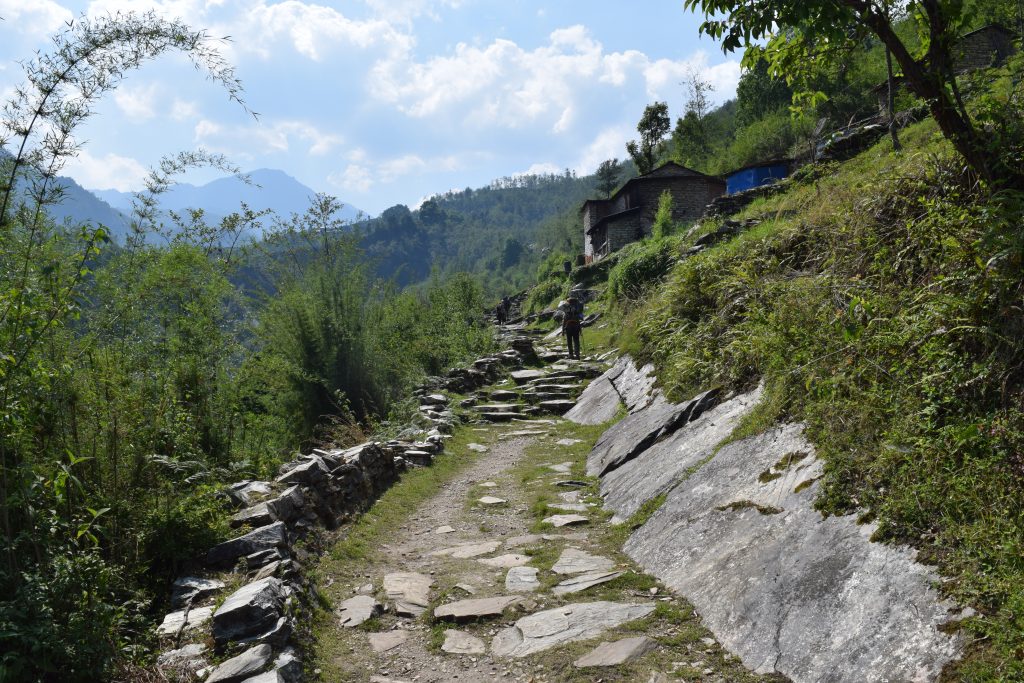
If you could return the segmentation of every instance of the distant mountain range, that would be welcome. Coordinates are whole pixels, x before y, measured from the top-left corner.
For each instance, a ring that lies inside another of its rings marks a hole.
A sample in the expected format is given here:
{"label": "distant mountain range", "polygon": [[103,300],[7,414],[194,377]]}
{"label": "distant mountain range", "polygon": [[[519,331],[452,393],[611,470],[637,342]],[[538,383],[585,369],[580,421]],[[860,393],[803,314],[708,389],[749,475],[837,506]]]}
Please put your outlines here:
{"label": "distant mountain range", "polygon": [[[224,217],[238,210],[243,201],[255,211],[268,209],[285,219],[293,213],[302,214],[307,210],[315,191],[282,171],[273,169],[258,169],[247,174],[251,182],[247,183],[235,176],[218,179],[200,186],[184,183],[175,185],[160,197],[161,210],[180,212],[190,208],[203,210],[208,223],[217,223]],[[107,226],[117,241],[122,242],[127,233],[134,194],[115,190],[86,190],[71,178],[61,177],[60,181],[65,189],[65,198],[61,204],[49,208],[50,214],[60,222],[68,220],[74,223],[88,222]],[[342,219],[353,221],[369,216],[357,208],[346,203],[340,213]],[[260,238],[257,233],[251,238]]]}

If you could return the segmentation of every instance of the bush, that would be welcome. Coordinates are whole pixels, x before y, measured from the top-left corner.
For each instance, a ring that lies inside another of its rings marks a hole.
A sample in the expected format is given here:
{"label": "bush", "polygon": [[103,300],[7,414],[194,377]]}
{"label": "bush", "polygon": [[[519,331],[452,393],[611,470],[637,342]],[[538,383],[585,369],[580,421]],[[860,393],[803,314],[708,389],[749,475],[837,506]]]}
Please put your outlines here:
{"label": "bush", "polygon": [[679,239],[669,237],[646,240],[629,245],[622,251],[615,266],[611,269],[608,279],[608,295],[613,301],[620,302],[638,299],[671,270],[674,264],[679,260]]}
{"label": "bush", "polygon": [[568,285],[564,279],[560,278],[556,278],[543,281],[529,291],[523,310],[527,313],[535,313],[546,309],[566,294]]}

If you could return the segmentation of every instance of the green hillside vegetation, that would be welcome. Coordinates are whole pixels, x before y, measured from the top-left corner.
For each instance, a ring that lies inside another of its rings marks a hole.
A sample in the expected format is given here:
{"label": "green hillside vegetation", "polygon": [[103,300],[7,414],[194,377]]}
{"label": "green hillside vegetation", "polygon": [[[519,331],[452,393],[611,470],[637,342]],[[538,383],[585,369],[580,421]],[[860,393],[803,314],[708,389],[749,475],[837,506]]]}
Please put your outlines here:
{"label": "green hillside vegetation", "polygon": [[[714,386],[743,391],[763,382],[766,399],[741,429],[748,435],[781,421],[803,421],[826,467],[817,506],[826,515],[856,514],[862,522],[876,524],[875,541],[912,545],[944,575],[941,592],[978,611],[975,616],[948,626],[969,636],[969,655],[944,673],[949,681],[1024,681],[1024,409],[1020,403],[1024,384],[1024,311],[1020,304],[1024,250],[1019,228],[1024,195],[1010,191],[994,192],[976,179],[930,119],[902,131],[903,153],[894,153],[888,137],[849,162],[804,167],[786,193],[752,204],[734,219],[758,219],[758,225],[694,256],[682,257],[697,238],[720,227],[720,220],[678,227],[675,235],[644,240],[611,257],[606,264],[576,271],[574,280],[606,282],[605,299],[620,345],[642,362],[653,362],[664,389],[678,401]],[[1012,150],[1019,149],[1020,83],[1024,60],[1017,56],[1008,67],[967,78],[971,110]]]}

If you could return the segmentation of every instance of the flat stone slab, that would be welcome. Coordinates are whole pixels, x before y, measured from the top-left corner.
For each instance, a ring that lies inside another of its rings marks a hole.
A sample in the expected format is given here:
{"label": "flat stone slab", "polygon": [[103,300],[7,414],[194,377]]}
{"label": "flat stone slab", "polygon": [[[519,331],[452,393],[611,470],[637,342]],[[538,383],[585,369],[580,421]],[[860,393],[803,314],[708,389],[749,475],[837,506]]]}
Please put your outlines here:
{"label": "flat stone slab", "polygon": [[556,595],[562,595],[575,593],[583,591],[594,586],[609,582],[624,574],[624,571],[612,571],[608,572],[600,571],[580,574],[561,582],[552,589],[552,593]]}
{"label": "flat stone slab", "polygon": [[531,559],[529,556],[520,554],[505,554],[495,557],[478,559],[477,561],[487,566],[497,568],[505,568],[520,567],[528,564]]}
{"label": "flat stone slab", "polygon": [[546,507],[564,512],[578,512],[576,513],[586,512],[589,510],[589,506],[581,503],[549,503]]}
{"label": "flat stone slab", "polygon": [[508,501],[504,499],[492,496],[484,496],[480,498],[476,501],[483,505],[488,506],[497,506],[507,504]]}
{"label": "flat stone slab", "polygon": [[610,559],[602,556],[594,555],[580,549],[571,547],[565,549],[551,569],[553,572],[564,575],[576,574],[588,572],[609,571],[614,567],[614,562]]}
{"label": "flat stone slab", "polygon": [[500,436],[501,439],[511,439],[532,436],[537,436],[546,434],[547,432],[543,430],[531,429],[533,430],[521,430],[505,433]]}
{"label": "flat stone slab", "polygon": [[369,643],[372,650],[377,654],[381,654],[396,648],[404,644],[409,639],[409,632],[401,629],[394,629],[396,630],[378,633],[373,633],[369,635]]}
{"label": "flat stone slab", "polygon": [[566,447],[570,447],[582,442],[582,440],[573,438],[564,438],[556,441],[556,445]]}
{"label": "flat stone slab", "polygon": [[573,463],[569,461],[547,466],[551,471],[563,474],[567,474],[571,472],[572,465]]}
{"label": "flat stone slab", "polygon": [[534,544],[545,540],[543,535],[536,534],[528,534],[509,538],[504,541],[504,546],[508,548],[515,548]]}
{"label": "flat stone slab", "polygon": [[467,445],[468,449],[474,452],[481,453],[485,453],[489,451],[488,447],[481,444],[475,443],[471,443]]}
{"label": "flat stone slab", "polygon": [[567,412],[576,405],[576,401],[567,399],[542,400],[538,405],[544,411],[555,414],[561,415]]}
{"label": "flat stone slab", "polygon": [[284,602],[289,594],[289,589],[277,578],[269,577],[248,584],[238,589],[221,604],[213,615],[212,633],[218,646],[230,641],[239,641],[268,635],[279,629],[282,625]]}
{"label": "flat stone slab", "polygon": [[858,683],[864,681],[936,681],[945,665],[962,654],[963,636],[942,632],[940,625],[965,614],[934,590],[939,578],[932,569],[916,562],[912,549],[870,542],[875,524],[858,524],[856,515],[824,517],[813,508],[822,468],[800,425],[789,424],[723,447],[712,460],[670,492],[663,506],[628,539],[624,550],[646,570],[692,602],[720,643],[741,658],[743,665],[761,675],[777,671],[796,682]]}
{"label": "flat stone slab", "polygon": [[[690,470],[713,454],[717,445],[731,434],[742,419],[754,408],[761,396],[761,389],[736,397],[700,414],[697,418],[683,425],[665,439],[647,448],[617,468],[604,474],[600,486],[605,507],[614,511],[617,520],[627,519],[641,508],[643,504],[666,492]],[[656,404],[626,419],[638,418],[647,411],[655,409]]]}
{"label": "flat stone slab", "polygon": [[358,595],[341,602],[339,610],[339,625],[350,628],[357,626],[382,613],[383,606],[376,599],[368,595]]}
{"label": "flat stone slab", "polygon": [[578,514],[560,514],[547,517],[542,520],[542,522],[551,524],[556,527],[562,527],[572,525],[583,524],[589,522],[589,518]]}
{"label": "flat stone slab", "polygon": [[512,380],[518,385],[522,385],[532,380],[544,378],[548,375],[546,372],[538,370],[518,370],[510,373]]}
{"label": "flat stone slab", "polygon": [[607,630],[648,615],[655,610],[654,603],[618,603],[603,601],[586,603],[578,603],[540,612],[521,618],[512,626],[499,631],[492,642],[492,654],[499,657],[522,657],[567,643],[596,637]]}
{"label": "flat stone slab", "polygon": [[225,588],[224,582],[218,580],[192,576],[177,578],[172,585],[173,591],[170,605],[177,608],[182,607],[190,600],[195,603]]}
{"label": "flat stone slab", "polygon": [[454,528],[448,525],[444,525],[435,529],[433,533],[438,534],[446,534],[455,532]]}
{"label": "flat stone slab", "polygon": [[490,489],[491,488],[495,488],[499,485],[498,484],[492,481],[487,481],[480,484],[481,487]]}
{"label": "flat stone slab", "polygon": [[501,541],[489,541],[479,543],[465,544],[432,552],[430,556],[446,556],[458,559],[469,559],[494,552],[501,546]]}
{"label": "flat stone slab", "polygon": [[209,622],[213,614],[213,606],[207,607],[196,607],[188,611],[187,618],[184,610],[177,611],[167,614],[160,625],[156,630],[159,635],[175,635],[179,630],[188,631],[192,630]]}
{"label": "flat stone slab", "polygon": [[460,654],[473,655],[484,654],[486,650],[486,646],[483,640],[464,632],[450,629],[445,631],[445,640],[441,647],[442,651],[452,654]]}
{"label": "flat stone slab", "polygon": [[459,622],[500,616],[508,606],[521,599],[517,596],[496,596],[498,597],[470,599],[458,601],[437,607],[434,611],[434,618],[448,620]]}
{"label": "flat stone slab", "polygon": [[236,683],[244,680],[258,673],[265,667],[272,657],[273,651],[271,646],[263,644],[253,647],[219,665],[206,680],[206,683]]}
{"label": "flat stone slab", "polygon": [[643,409],[628,415],[608,429],[599,437],[587,459],[586,473],[591,476],[602,476],[629,461],[655,443],[657,439],[673,428],[685,411],[685,404],[673,404],[658,395],[652,403]]}
{"label": "flat stone slab", "polygon": [[506,575],[505,582],[505,589],[509,592],[532,592],[536,590],[540,587],[540,583],[537,577],[539,570],[534,567],[521,566],[511,568]]}
{"label": "flat stone slab", "polygon": [[657,647],[657,642],[645,636],[641,636],[603,643],[576,661],[573,665],[579,668],[617,666],[639,658]]}
{"label": "flat stone slab", "polygon": [[429,597],[430,589],[433,584],[433,579],[426,575],[413,572],[398,572],[385,575],[383,581],[383,588],[388,599],[394,600],[396,611],[399,615],[417,616],[423,613],[429,604]]}
{"label": "flat stone slab", "polygon": [[490,422],[509,422],[521,416],[519,414],[510,412],[485,412],[480,413],[479,417]]}
{"label": "flat stone slab", "polygon": [[564,414],[565,419],[577,424],[588,425],[595,425],[602,424],[611,420],[616,416],[622,403],[619,395],[611,381],[602,376],[587,386],[578,398],[574,406]]}
{"label": "flat stone slab", "polygon": [[518,413],[521,408],[520,404],[512,404],[493,403],[489,404],[481,404],[473,407],[473,410],[478,412],[499,413]]}

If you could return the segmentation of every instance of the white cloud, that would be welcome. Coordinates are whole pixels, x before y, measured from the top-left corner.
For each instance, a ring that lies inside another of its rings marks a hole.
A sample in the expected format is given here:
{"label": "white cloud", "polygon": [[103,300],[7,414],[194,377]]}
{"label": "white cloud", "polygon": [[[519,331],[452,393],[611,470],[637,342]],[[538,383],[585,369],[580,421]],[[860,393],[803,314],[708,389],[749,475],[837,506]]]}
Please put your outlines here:
{"label": "white cloud", "polygon": [[135,159],[111,153],[96,158],[86,151],[82,151],[77,157],[66,164],[64,171],[84,187],[92,189],[113,189],[124,192],[138,190],[142,188],[147,169]]}
{"label": "white cloud", "polygon": [[156,114],[156,100],[159,90],[159,85],[154,83],[146,86],[134,87],[122,85],[114,92],[114,100],[119,109],[133,122],[139,122],[153,118]]}
{"label": "white cloud", "polygon": [[522,172],[514,174],[516,176],[541,175],[552,174],[560,174],[564,170],[555,164],[547,162],[533,163],[529,168]]}
{"label": "white cloud", "polygon": [[389,49],[402,51],[410,49],[414,41],[410,35],[400,32],[390,22],[380,19],[352,20],[331,7],[294,0],[285,0],[274,4],[259,2],[247,9],[244,21],[238,28],[241,35],[236,37],[238,48],[252,50],[268,59],[271,54],[268,47],[273,41],[283,38],[288,39],[296,51],[312,60],[319,61],[330,48],[343,45],[365,48],[383,46]]}
{"label": "white cloud", "polygon": [[199,107],[197,103],[193,101],[187,101],[175,98],[171,108],[170,116],[173,120],[181,122],[196,118],[199,114]]}
{"label": "white cloud", "polygon": [[286,120],[265,124],[261,123],[249,126],[228,128],[210,120],[202,119],[195,125],[194,134],[197,142],[212,149],[228,152],[242,153],[248,156],[256,155],[260,152],[290,152],[295,141],[305,143],[304,152],[311,156],[324,156],[344,142],[343,136],[326,132],[307,122],[291,120]]}
{"label": "white cloud", "polygon": [[52,0],[0,0],[0,15],[5,21],[17,26],[18,33],[24,37],[45,37],[60,29],[65,22],[72,20],[74,16],[71,11]]}
{"label": "white cloud", "polygon": [[463,3],[459,0],[365,0],[366,5],[372,10],[377,17],[396,23],[410,24],[413,19],[426,15],[435,20],[439,19],[437,12],[437,7],[452,8],[459,8]]}
{"label": "white cloud", "polygon": [[454,155],[442,156],[425,159],[415,154],[408,154],[398,157],[377,162],[369,161],[362,149],[355,149],[347,155],[350,162],[341,172],[329,175],[328,182],[344,190],[365,193],[378,184],[388,184],[410,175],[421,175],[426,173],[449,172],[462,168],[462,161]]}
{"label": "white cloud", "polygon": [[730,95],[736,90],[741,71],[740,62],[733,60],[724,62],[714,66],[708,66],[708,57],[706,53],[698,52],[691,59],[683,61],[675,61],[663,59],[648,63],[643,71],[646,82],[647,93],[651,98],[666,99],[671,95],[677,93],[683,88],[681,84],[691,72],[695,72],[704,80],[712,84],[715,93]]}
{"label": "white cloud", "polygon": [[623,124],[621,125],[608,127],[600,131],[593,141],[589,144],[576,164],[574,169],[581,175],[593,173],[601,162],[613,158],[621,159],[625,156],[625,145],[626,141],[636,136],[635,126]]}
{"label": "white cloud", "polygon": [[708,55],[701,53],[688,60],[655,60],[636,50],[607,53],[584,26],[576,25],[551,32],[547,45],[528,51],[508,39],[496,39],[485,47],[458,43],[450,54],[415,62],[408,52],[397,52],[377,62],[370,75],[369,86],[371,95],[412,117],[449,116],[460,110],[468,124],[513,128],[530,125],[547,125],[554,134],[572,130],[585,108],[585,96],[607,97],[609,85],[621,89],[632,84],[643,87],[649,97],[677,98],[682,90],[679,82],[694,68],[715,86],[716,92],[730,96],[739,78],[739,63],[734,61],[708,67]]}

